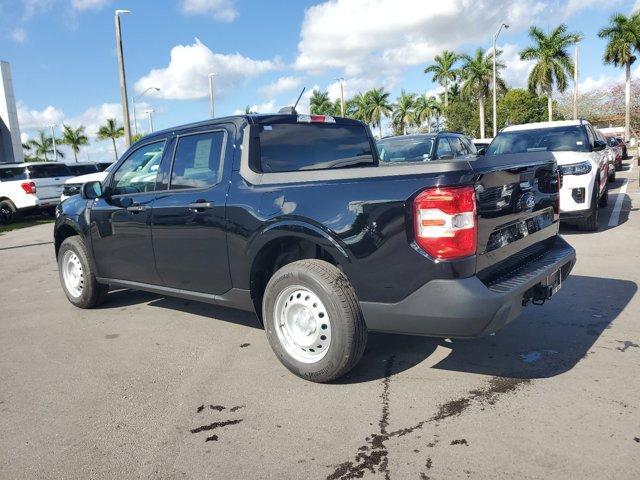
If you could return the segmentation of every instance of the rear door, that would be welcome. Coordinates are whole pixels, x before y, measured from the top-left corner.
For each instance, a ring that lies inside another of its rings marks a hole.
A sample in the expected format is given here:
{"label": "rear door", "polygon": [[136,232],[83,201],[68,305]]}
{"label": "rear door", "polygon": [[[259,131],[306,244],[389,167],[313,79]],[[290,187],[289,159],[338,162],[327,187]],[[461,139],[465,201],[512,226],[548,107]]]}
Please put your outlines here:
{"label": "rear door", "polygon": [[65,164],[53,162],[49,164],[37,164],[28,166],[29,177],[36,185],[36,194],[42,203],[48,203],[52,202],[57,203],[63,190],[64,182],[73,176]]}
{"label": "rear door", "polygon": [[210,294],[222,294],[231,288],[227,249],[225,207],[228,182],[223,172],[228,176],[231,169],[233,150],[234,126],[223,125],[204,131],[191,132],[176,137],[172,161],[163,163],[163,174],[167,180],[167,189],[158,194],[154,204],[152,220],[153,249],[155,253],[156,267],[164,285],[173,288]]}

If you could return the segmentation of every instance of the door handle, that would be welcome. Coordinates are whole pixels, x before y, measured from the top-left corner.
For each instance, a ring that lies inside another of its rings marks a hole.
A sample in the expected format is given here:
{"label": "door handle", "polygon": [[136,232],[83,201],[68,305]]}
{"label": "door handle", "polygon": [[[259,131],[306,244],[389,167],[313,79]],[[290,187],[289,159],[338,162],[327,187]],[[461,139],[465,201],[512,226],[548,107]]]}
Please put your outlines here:
{"label": "door handle", "polygon": [[135,204],[128,207],[127,206],[127,211],[133,213],[138,213],[143,211],[146,210],[146,206],[137,204]]}
{"label": "door handle", "polygon": [[202,211],[208,209],[213,208],[214,205],[213,202],[199,201],[188,204],[188,208],[197,211],[195,212]]}

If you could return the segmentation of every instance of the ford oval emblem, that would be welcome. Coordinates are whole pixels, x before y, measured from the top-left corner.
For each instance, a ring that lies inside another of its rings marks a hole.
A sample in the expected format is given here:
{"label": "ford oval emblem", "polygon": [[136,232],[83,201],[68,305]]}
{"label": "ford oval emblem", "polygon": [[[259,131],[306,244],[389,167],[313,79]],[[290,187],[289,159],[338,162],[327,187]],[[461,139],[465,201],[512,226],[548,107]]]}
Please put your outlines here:
{"label": "ford oval emblem", "polygon": [[534,208],[535,204],[535,199],[533,194],[529,192],[523,196],[521,200],[521,204],[524,209],[530,210]]}

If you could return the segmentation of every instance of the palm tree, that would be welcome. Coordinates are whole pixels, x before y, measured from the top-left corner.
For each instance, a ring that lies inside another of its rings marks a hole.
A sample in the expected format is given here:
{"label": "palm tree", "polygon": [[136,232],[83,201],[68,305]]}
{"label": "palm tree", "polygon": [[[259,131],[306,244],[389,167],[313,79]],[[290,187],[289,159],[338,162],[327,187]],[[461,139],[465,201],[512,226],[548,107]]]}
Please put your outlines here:
{"label": "palm tree", "polygon": [[310,113],[318,115],[328,115],[332,113],[333,108],[333,104],[330,99],[327,91],[314,90],[310,98]]}
{"label": "palm tree", "polygon": [[434,96],[427,96],[426,94],[416,98],[414,105],[415,118],[418,125],[421,126],[426,122],[427,123],[428,133],[431,133],[431,119],[433,115],[438,116],[441,112],[440,104],[439,104]]}
{"label": "palm tree", "polygon": [[113,144],[114,152],[116,161],[118,160],[118,156],[116,144],[116,139],[124,136],[124,126],[118,126],[115,119],[111,118],[106,120],[107,123],[99,128],[97,135],[98,140],[102,140],[111,139]]}
{"label": "palm tree", "polygon": [[351,100],[352,108],[352,114],[354,119],[359,120],[367,124],[371,124],[371,119],[370,114],[368,92],[362,93],[358,92]]}
{"label": "palm tree", "polygon": [[535,44],[524,49],[520,53],[520,60],[537,60],[529,75],[528,82],[530,91],[547,94],[549,122],[552,120],[552,96],[554,85],[562,94],[567,88],[567,78],[573,75],[574,69],[572,59],[567,50],[572,45],[580,41],[583,36],[579,33],[568,33],[566,24],[561,24],[548,35],[536,26],[532,26],[529,31],[529,36]]}
{"label": "palm tree", "polygon": [[63,125],[62,143],[66,144],[70,147],[74,154],[74,158],[76,162],[78,161],[77,157],[80,147],[88,144],[88,138],[85,134],[85,127],[81,125],[75,129],[67,125]]}
{"label": "palm tree", "polygon": [[[52,138],[46,135],[44,131],[40,129],[36,138],[27,141],[27,145],[30,147],[29,150],[33,149],[36,158],[44,158],[44,161],[49,161],[48,154],[54,154],[53,143]],[[62,159],[65,155],[56,148],[55,157],[55,161],[59,155]],[[61,143],[61,140],[57,139],[56,140],[57,143]]]}
{"label": "palm tree", "polygon": [[[470,97],[475,97],[478,101],[479,108],[480,134],[481,138],[485,138],[485,101],[490,93],[490,88],[493,78],[493,52],[489,53],[482,48],[478,48],[472,57],[466,54],[461,57],[464,62],[462,69],[462,76],[463,82],[461,92],[463,96]],[[506,87],[504,80],[500,77],[500,70],[505,68],[505,64],[498,59],[502,53],[499,49],[496,53],[496,84],[499,89],[504,90]]]}
{"label": "palm tree", "polygon": [[427,66],[424,70],[424,74],[433,73],[432,81],[437,82],[444,87],[444,102],[446,108],[448,105],[448,97],[449,81],[455,81],[459,72],[454,67],[455,63],[461,58],[456,53],[448,50],[444,50],[441,55],[436,55],[434,59],[434,64]]}
{"label": "palm tree", "polygon": [[407,132],[407,126],[411,126],[416,123],[415,106],[415,94],[408,94],[403,89],[400,96],[398,97],[397,102],[393,107],[392,121],[405,136]]}
{"label": "palm tree", "polygon": [[599,31],[598,36],[604,39],[608,39],[608,43],[605,49],[604,56],[604,62],[607,64],[612,64],[618,67],[624,65],[626,77],[625,92],[625,139],[630,140],[630,107],[631,85],[631,65],[636,59],[634,52],[640,51],[640,11],[627,16],[619,13],[612,16],[610,20],[610,24]]}
{"label": "palm tree", "polygon": [[365,97],[367,97],[368,113],[369,118],[374,127],[378,125],[379,131],[379,138],[382,138],[382,130],[381,123],[383,117],[388,117],[392,112],[392,106],[389,100],[390,93],[384,91],[384,88],[375,88],[365,93]]}

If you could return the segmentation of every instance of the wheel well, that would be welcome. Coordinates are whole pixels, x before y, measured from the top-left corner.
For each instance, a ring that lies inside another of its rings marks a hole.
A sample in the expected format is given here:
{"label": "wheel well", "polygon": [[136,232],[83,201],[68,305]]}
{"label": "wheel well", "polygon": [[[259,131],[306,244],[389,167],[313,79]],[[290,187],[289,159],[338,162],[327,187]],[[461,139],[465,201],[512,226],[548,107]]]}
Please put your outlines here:
{"label": "wheel well", "polygon": [[262,298],[268,281],[275,272],[287,264],[304,259],[316,259],[323,260],[340,268],[339,264],[327,250],[314,242],[296,237],[283,237],[267,243],[259,252],[253,261],[250,278],[250,291],[258,317],[262,320]]}
{"label": "wheel well", "polygon": [[68,225],[63,225],[56,229],[55,236],[55,253],[57,258],[58,251],[61,245],[64,240],[72,236],[78,235],[78,232],[72,227]]}

